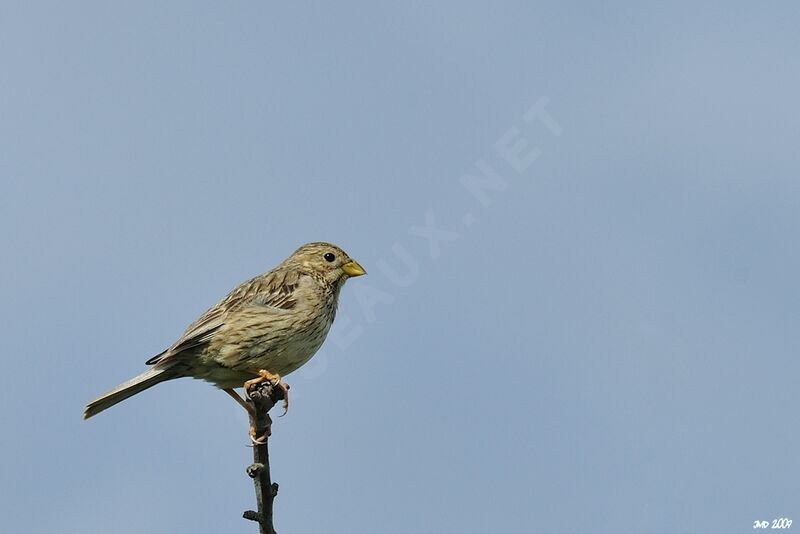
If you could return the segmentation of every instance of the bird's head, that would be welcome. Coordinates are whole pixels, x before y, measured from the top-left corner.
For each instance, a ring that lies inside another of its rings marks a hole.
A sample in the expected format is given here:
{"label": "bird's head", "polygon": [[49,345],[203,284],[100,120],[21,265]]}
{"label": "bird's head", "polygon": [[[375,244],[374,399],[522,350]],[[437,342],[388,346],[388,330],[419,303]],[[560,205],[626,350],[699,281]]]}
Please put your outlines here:
{"label": "bird's head", "polygon": [[303,245],[294,252],[286,261],[293,264],[301,270],[309,273],[331,285],[341,285],[349,278],[363,275],[367,272],[354,260],[338,246],[324,242],[314,242]]}

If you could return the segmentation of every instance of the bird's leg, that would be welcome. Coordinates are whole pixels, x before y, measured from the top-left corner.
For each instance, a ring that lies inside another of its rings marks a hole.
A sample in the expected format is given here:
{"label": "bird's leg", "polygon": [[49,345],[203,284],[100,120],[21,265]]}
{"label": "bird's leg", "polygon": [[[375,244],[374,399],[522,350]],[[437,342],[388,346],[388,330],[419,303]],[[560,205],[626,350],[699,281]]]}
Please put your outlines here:
{"label": "bird's leg", "polygon": [[267,435],[256,437],[256,430],[254,423],[256,416],[255,409],[252,405],[247,403],[244,399],[242,399],[234,389],[230,388],[222,389],[229,395],[248,412],[250,419],[249,431],[248,433],[251,440],[254,445],[263,445],[266,441]]}
{"label": "bird's leg", "polygon": [[226,388],[222,390],[235,400],[235,401],[247,411],[249,415],[254,416],[255,414],[255,409],[243,399],[239,395],[233,388]]}
{"label": "bird's leg", "polygon": [[263,369],[253,371],[253,374],[259,375],[255,378],[244,382],[244,388],[245,394],[249,395],[249,388],[264,381],[268,381],[281,392],[283,399],[283,413],[281,416],[285,415],[288,411],[289,402],[288,401],[288,394],[289,386],[281,382],[281,377],[277,374],[272,373]]}

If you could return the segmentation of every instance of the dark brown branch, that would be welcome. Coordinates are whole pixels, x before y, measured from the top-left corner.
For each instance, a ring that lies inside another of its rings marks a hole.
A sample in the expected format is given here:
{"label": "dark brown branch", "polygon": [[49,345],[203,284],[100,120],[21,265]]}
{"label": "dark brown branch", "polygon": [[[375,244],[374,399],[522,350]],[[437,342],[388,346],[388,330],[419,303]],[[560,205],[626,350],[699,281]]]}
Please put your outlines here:
{"label": "dark brown branch", "polygon": [[263,444],[254,444],[253,448],[254,456],[254,463],[247,468],[247,473],[254,481],[257,506],[257,511],[249,510],[243,513],[243,518],[258,522],[260,527],[260,534],[276,534],[273,525],[273,502],[278,490],[278,484],[271,481],[268,446],[268,438],[271,434],[271,419],[268,412],[282,397],[280,389],[274,386],[268,381],[250,387],[248,404],[254,408],[255,416],[251,416],[251,425],[255,428],[256,436],[262,437]]}

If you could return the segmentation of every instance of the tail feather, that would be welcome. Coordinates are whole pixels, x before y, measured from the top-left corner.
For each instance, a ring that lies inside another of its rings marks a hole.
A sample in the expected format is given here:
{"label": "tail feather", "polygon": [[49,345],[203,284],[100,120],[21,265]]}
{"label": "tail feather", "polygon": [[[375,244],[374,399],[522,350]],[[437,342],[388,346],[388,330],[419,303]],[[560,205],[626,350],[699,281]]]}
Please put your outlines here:
{"label": "tail feather", "polygon": [[121,384],[115,388],[89,403],[86,408],[83,415],[85,420],[116,404],[134,395],[159,383],[176,377],[175,375],[167,369],[159,368],[152,368],[139,375]]}

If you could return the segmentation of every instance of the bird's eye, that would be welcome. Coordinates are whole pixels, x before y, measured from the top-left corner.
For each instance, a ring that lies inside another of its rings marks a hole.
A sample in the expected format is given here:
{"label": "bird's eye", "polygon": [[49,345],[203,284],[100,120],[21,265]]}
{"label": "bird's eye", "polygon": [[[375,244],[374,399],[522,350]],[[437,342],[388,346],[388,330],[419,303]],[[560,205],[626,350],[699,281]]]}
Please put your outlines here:
{"label": "bird's eye", "polygon": [[323,257],[328,262],[332,262],[335,260],[335,256],[333,253],[327,252],[329,253],[325,253]]}

